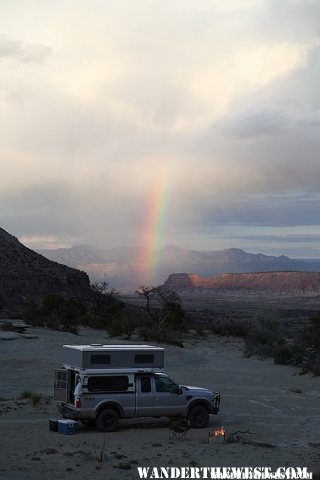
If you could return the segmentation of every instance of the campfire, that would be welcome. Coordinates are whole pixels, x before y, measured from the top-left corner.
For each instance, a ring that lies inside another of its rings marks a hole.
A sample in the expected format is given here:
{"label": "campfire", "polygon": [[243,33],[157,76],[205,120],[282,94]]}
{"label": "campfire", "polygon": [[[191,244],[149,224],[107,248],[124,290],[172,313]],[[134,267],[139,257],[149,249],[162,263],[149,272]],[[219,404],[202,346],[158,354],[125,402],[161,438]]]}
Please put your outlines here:
{"label": "campfire", "polygon": [[218,445],[216,444],[231,443],[236,443],[240,442],[246,444],[263,447],[264,448],[276,448],[276,445],[267,442],[249,439],[246,435],[255,435],[255,433],[248,430],[244,431],[239,430],[232,433],[227,433],[223,426],[218,429],[208,433],[208,438],[207,442],[210,443],[210,438],[212,438],[212,443]]}
{"label": "campfire", "polygon": [[221,426],[220,429],[214,431],[212,436],[216,437],[217,436],[225,436],[226,434],[226,432],[223,426]]}
{"label": "campfire", "polygon": [[214,441],[214,443],[219,443],[224,442],[226,436],[226,432],[223,426],[220,427],[220,428],[212,432],[209,432],[208,435],[208,444],[211,437],[212,437]]}

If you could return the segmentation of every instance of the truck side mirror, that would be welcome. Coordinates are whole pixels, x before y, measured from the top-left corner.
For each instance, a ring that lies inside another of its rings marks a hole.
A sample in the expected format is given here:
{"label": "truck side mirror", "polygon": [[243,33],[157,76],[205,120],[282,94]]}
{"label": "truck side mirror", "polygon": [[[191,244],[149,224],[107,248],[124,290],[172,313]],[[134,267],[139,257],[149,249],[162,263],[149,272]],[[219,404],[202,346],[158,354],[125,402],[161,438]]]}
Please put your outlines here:
{"label": "truck side mirror", "polygon": [[183,390],[180,388],[177,389],[177,394],[180,395],[183,393]]}

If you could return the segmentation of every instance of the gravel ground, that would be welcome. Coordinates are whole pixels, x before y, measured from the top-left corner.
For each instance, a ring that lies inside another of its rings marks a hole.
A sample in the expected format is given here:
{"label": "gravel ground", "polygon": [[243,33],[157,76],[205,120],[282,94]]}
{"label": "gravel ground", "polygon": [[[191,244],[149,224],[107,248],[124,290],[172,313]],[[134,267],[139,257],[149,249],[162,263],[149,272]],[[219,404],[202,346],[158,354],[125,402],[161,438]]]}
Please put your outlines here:
{"label": "gravel ground", "polygon": [[[209,428],[189,431],[185,440],[169,439],[168,419],[139,419],[122,421],[118,431],[106,435],[93,428],[81,426],[75,435],[67,436],[49,431],[49,419],[57,416],[55,403],[52,399],[53,369],[61,365],[62,344],[113,343],[123,342],[118,339],[105,339],[102,332],[83,328],[78,336],[62,332],[29,328],[28,333],[36,335],[36,339],[19,338],[14,340],[0,340],[1,375],[0,380],[0,480],[80,479],[138,479],[137,466],[260,466],[276,468],[280,466],[304,466],[315,472],[320,472],[320,379],[309,374],[300,376],[297,370],[289,366],[274,365],[271,359],[244,358],[242,340],[212,337],[195,341],[190,337],[185,340],[185,348],[166,346],[165,358],[166,372],[179,383],[202,386],[221,392],[222,399],[220,415],[211,417]],[[222,443],[213,439],[208,442],[208,435],[222,425],[228,433],[248,430],[254,434],[245,436],[249,439],[272,444],[274,448],[241,443]],[[18,400],[24,389],[43,394],[43,399],[34,407],[29,400]]]}

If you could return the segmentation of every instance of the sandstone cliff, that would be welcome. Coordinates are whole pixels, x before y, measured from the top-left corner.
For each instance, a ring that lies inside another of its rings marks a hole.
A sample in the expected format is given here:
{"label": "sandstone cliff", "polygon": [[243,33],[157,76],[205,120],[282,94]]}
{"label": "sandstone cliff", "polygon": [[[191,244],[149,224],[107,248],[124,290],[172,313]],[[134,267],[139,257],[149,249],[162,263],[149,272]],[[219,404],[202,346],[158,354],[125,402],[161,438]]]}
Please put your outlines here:
{"label": "sandstone cliff", "polygon": [[26,304],[31,298],[40,299],[49,294],[53,293],[62,294],[66,299],[74,296],[78,297],[87,295],[89,291],[89,279],[86,273],[49,260],[21,244],[16,238],[0,228],[0,294],[3,298],[7,307],[22,306]]}
{"label": "sandstone cliff", "polygon": [[250,273],[238,274],[230,273],[208,278],[203,278],[199,275],[182,273],[176,274],[171,274],[163,285],[165,289],[176,291],[181,291],[199,289],[206,289],[222,293],[237,292],[244,294],[248,293],[265,294],[269,293],[274,294],[292,296],[316,296],[320,295],[320,272],[264,272],[262,273]]}

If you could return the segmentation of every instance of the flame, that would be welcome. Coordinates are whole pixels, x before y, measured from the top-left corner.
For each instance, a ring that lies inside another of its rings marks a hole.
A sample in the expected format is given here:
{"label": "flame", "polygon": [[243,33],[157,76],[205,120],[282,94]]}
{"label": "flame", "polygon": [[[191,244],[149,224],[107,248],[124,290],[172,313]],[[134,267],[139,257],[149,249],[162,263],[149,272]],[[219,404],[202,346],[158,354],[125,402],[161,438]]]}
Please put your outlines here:
{"label": "flame", "polygon": [[220,429],[214,431],[214,435],[215,437],[218,436],[225,436],[226,434],[226,432],[223,426],[221,426]]}

